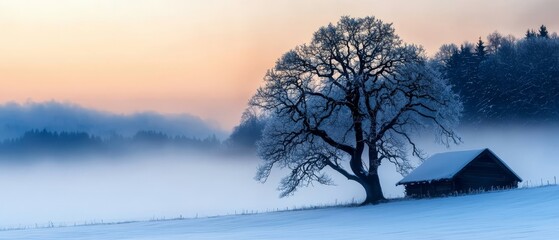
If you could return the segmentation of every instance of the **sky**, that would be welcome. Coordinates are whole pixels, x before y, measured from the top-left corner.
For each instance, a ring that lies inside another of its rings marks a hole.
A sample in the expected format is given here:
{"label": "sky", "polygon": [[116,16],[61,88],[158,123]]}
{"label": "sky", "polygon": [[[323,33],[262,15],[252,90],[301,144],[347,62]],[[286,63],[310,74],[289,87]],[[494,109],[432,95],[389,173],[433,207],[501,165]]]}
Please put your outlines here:
{"label": "sky", "polygon": [[407,42],[423,45],[429,55],[433,55],[441,44],[476,40],[496,31],[521,37],[528,28],[537,28],[544,23],[552,33],[559,30],[556,12],[559,7],[559,0],[496,0],[492,1],[474,0],[443,1],[439,0],[410,1],[398,0],[375,1],[353,0],[198,0],[187,1],[173,0],[0,0],[0,103],[57,101],[74,103],[84,107],[124,114],[147,111],[169,114],[186,113],[216,122],[224,129],[230,129],[237,124],[249,98],[260,84],[265,73],[283,53],[296,46],[310,41],[312,35],[319,27],[338,20],[343,15],[358,17],[373,15],[387,22],[393,23],[397,33]]}

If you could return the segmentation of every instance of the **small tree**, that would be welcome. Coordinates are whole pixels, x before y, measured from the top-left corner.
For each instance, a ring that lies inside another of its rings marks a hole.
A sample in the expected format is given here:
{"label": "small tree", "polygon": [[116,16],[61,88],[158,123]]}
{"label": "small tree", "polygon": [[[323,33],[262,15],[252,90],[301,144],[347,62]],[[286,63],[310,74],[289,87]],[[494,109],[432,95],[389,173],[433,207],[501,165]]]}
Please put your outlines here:
{"label": "small tree", "polygon": [[532,29],[528,29],[525,34],[525,38],[528,39],[532,39],[536,37],[537,35],[537,33]]}
{"label": "small tree", "polygon": [[[292,194],[300,187],[316,182],[328,185],[332,181],[323,170],[329,168],[362,185],[366,193],[365,203],[376,203],[384,199],[378,174],[378,167],[385,161],[395,164],[400,173],[406,174],[412,167],[408,158],[408,152],[421,157],[421,152],[414,141],[412,135],[427,130],[433,132],[441,143],[447,144],[460,141],[453,130],[460,116],[461,104],[449,85],[428,63],[420,47],[404,44],[394,31],[393,26],[373,17],[358,18],[342,17],[338,23],[322,27],[316,32],[309,44],[301,45],[286,53],[277,61],[275,67],[267,72],[262,86],[250,101],[250,105],[261,110],[268,120],[258,147],[259,156],[264,160],[257,173],[256,179],[265,182],[274,166],[291,169],[289,175],[282,179],[279,188],[282,197]],[[349,161],[349,167],[345,165],[343,161]]]}
{"label": "small tree", "polygon": [[549,34],[545,25],[541,25],[538,32],[538,37],[545,38],[549,38]]}
{"label": "small tree", "polygon": [[479,62],[483,61],[485,59],[486,55],[486,47],[480,37],[476,45],[475,50],[476,57],[477,57]]}
{"label": "small tree", "polygon": [[502,41],[503,41],[503,36],[499,33],[495,31],[487,36],[487,43],[488,41],[487,48],[487,52],[491,54],[495,53],[500,46]]}

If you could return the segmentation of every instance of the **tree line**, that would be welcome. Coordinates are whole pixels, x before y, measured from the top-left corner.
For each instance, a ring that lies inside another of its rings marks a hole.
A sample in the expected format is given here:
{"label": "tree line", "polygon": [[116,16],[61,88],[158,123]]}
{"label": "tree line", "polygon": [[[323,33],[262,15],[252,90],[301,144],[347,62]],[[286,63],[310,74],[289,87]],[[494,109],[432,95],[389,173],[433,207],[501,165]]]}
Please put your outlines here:
{"label": "tree line", "polygon": [[103,138],[84,132],[68,132],[64,131],[60,132],[43,129],[44,130],[32,130],[25,132],[21,137],[0,141],[0,156],[30,156],[54,154],[54,155],[96,153],[123,153],[140,149],[145,150],[152,150],[164,147],[183,149],[197,149],[202,150],[219,149],[222,143],[213,135],[203,139],[181,136],[170,136],[161,132],[151,131],[139,131],[134,135],[130,137],[126,137],[116,134],[107,138]]}
{"label": "tree line", "polygon": [[444,77],[448,79],[456,92],[460,95],[464,107],[462,124],[471,124],[513,122],[527,123],[550,122],[559,120],[559,39],[556,33],[550,34],[543,24],[537,31],[531,29],[527,30],[525,36],[519,39],[511,35],[504,36],[497,32],[488,35],[485,43],[481,38],[474,44],[467,42],[458,46],[454,44],[447,44],[442,46],[434,59],[440,66],[440,70]]}

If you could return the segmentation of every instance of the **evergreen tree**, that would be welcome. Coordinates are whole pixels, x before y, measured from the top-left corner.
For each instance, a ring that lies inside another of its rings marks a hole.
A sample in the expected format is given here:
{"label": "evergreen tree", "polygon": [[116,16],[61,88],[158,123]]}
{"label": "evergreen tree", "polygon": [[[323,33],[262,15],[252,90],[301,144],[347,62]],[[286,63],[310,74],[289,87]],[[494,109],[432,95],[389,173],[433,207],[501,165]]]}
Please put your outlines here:
{"label": "evergreen tree", "polygon": [[532,29],[528,29],[525,35],[526,40],[527,39],[531,39],[536,37],[537,36],[536,32]]}
{"label": "evergreen tree", "polygon": [[479,62],[483,61],[485,59],[486,55],[486,47],[480,37],[477,44],[476,45],[475,49],[475,53],[477,57]]}
{"label": "evergreen tree", "polygon": [[539,30],[538,37],[543,38],[549,38],[549,34],[545,25],[541,25]]}

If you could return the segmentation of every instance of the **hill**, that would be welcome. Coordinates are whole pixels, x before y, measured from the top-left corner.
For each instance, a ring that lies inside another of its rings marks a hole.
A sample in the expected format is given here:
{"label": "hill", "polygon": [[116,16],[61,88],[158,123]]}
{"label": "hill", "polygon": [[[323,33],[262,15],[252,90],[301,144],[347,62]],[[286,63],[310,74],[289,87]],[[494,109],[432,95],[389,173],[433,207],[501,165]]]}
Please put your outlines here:
{"label": "hill", "polygon": [[550,186],[446,198],[396,201],[384,204],[361,207],[339,207],[310,210],[279,212],[249,215],[236,215],[219,217],[177,220],[140,222],[69,227],[62,227],[0,231],[0,239],[155,239],[555,239],[559,234],[559,197],[559,186]]}

